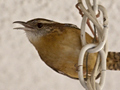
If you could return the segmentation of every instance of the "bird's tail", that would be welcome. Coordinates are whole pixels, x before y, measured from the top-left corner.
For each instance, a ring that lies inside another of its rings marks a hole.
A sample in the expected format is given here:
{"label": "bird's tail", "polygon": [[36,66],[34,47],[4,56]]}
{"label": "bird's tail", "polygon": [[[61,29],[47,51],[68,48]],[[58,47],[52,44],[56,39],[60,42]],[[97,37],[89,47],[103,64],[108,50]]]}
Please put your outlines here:
{"label": "bird's tail", "polygon": [[107,69],[110,70],[120,70],[120,52],[108,52],[107,61]]}

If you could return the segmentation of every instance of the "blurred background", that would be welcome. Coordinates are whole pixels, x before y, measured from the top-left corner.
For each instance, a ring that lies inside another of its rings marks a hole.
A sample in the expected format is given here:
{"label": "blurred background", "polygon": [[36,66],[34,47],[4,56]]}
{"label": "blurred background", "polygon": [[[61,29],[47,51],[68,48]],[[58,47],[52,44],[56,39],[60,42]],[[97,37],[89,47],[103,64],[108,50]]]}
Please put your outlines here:
{"label": "blurred background", "polygon": [[[57,73],[50,68],[42,62],[39,57],[37,52],[27,39],[27,38],[24,31],[20,30],[14,30],[13,27],[15,27],[12,22],[19,20],[27,21],[34,18],[45,18],[56,21],[66,23],[71,23],[75,24],[79,27],[80,27],[80,23],[82,19],[78,11],[75,7],[77,0],[24,0],[0,0],[0,90],[84,90],[80,84],[78,80],[71,79],[67,77]],[[99,0],[99,3],[105,6],[108,12],[109,20],[109,34],[108,39],[109,47],[109,51],[116,51],[116,52],[120,51],[120,40],[119,42],[120,36],[120,29],[119,31],[120,25],[120,0]],[[120,77],[120,71],[107,71],[107,74],[105,86],[104,86],[103,90],[119,90],[120,80],[119,75]]]}

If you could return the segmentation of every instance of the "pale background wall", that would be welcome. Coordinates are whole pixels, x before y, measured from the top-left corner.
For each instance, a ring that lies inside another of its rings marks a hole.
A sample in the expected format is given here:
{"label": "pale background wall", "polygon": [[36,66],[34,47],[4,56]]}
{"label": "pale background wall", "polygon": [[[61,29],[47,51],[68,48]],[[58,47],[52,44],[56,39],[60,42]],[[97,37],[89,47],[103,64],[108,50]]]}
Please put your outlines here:
{"label": "pale background wall", "polygon": [[[81,17],[79,16],[78,11],[75,7],[77,0],[65,0],[0,0],[0,90],[83,90],[82,86],[80,85],[79,81],[71,79],[65,76],[61,75],[57,73],[52,70],[41,61],[34,47],[30,44],[25,35],[24,31],[17,30],[13,30],[13,26],[12,22],[18,20],[22,20],[27,21],[27,20],[39,17],[40,18],[46,18],[61,22],[67,22],[75,24],[79,26],[79,22],[81,21]],[[99,0],[100,4],[104,5],[107,9],[109,16],[110,25],[109,32],[109,50],[116,51],[120,51],[120,40],[119,42],[120,34],[120,29],[119,31],[120,23],[120,0]],[[103,90],[119,90],[120,88],[120,80],[119,75],[120,77],[120,72],[107,71],[107,76],[105,85]]]}

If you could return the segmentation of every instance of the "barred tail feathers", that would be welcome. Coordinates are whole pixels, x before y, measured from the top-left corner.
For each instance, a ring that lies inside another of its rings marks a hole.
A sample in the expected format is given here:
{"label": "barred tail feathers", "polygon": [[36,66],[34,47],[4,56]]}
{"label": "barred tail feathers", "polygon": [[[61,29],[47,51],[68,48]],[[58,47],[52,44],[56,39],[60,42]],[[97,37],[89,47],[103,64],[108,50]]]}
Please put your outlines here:
{"label": "barred tail feathers", "polygon": [[110,70],[120,70],[120,52],[108,52],[107,61],[107,69]]}

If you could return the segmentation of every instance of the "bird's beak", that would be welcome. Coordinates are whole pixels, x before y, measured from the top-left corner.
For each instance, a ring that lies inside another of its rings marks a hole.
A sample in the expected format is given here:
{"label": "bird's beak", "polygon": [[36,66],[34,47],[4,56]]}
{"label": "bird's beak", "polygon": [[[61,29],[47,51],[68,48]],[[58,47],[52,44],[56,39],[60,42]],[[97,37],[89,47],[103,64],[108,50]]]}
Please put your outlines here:
{"label": "bird's beak", "polygon": [[17,23],[23,25],[25,27],[19,27],[13,29],[23,29],[24,30],[26,26],[26,23],[22,21],[16,21],[12,23]]}
{"label": "bird's beak", "polygon": [[19,27],[13,29],[21,29],[27,31],[31,31],[32,27],[25,22],[21,21],[16,21],[14,22],[13,23],[13,24],[16,23],[23,25],[25,27]]}

